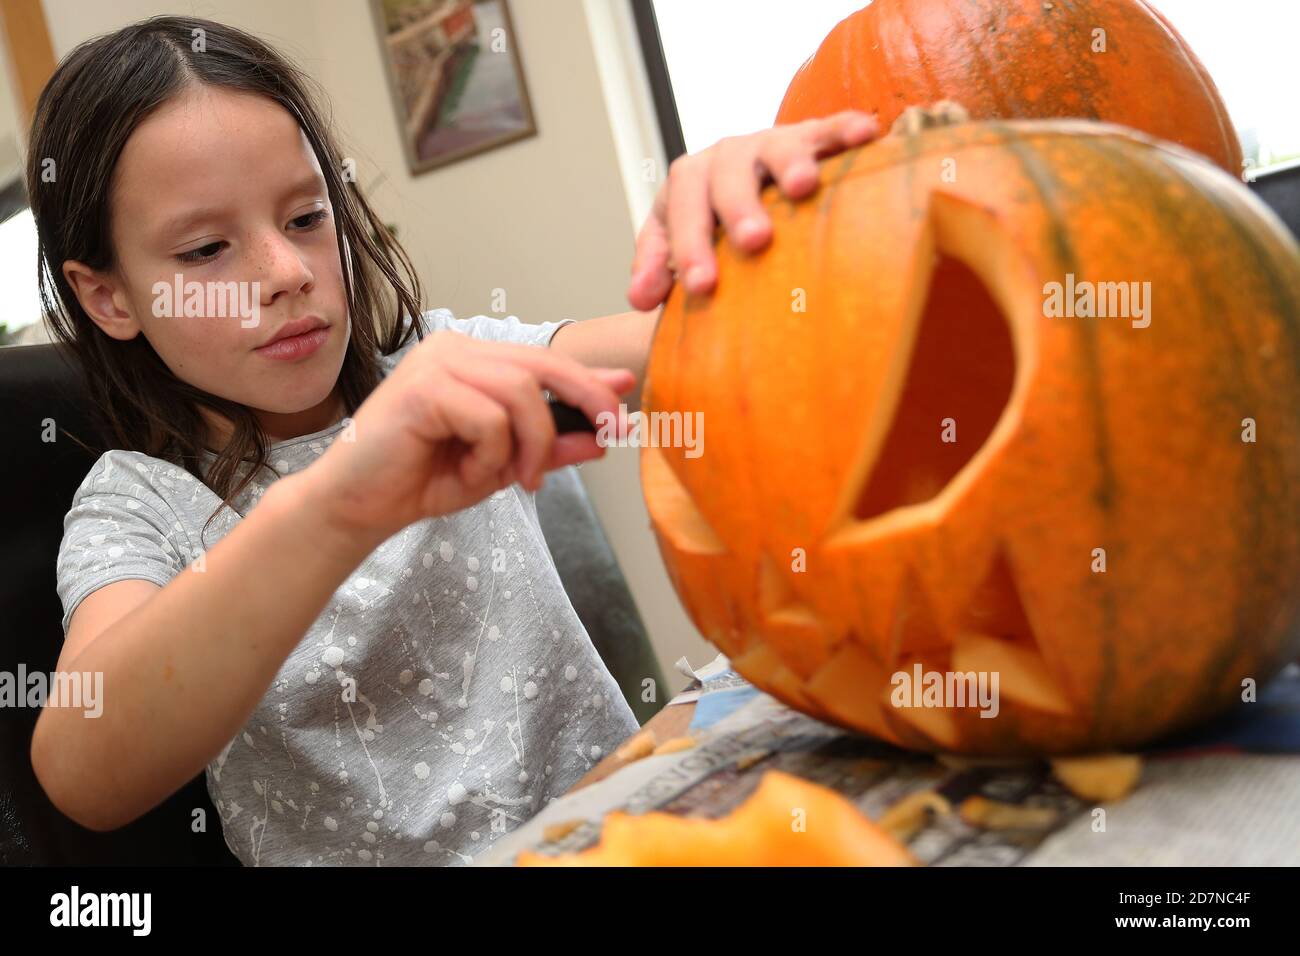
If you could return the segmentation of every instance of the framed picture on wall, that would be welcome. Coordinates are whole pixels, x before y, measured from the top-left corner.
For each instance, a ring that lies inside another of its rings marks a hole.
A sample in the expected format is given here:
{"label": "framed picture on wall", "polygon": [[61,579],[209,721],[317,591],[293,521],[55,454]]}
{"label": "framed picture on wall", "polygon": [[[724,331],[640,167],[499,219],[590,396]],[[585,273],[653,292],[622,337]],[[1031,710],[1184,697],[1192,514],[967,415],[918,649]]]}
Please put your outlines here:
{"label": "framed picture on wall", "polygon": [[411,174],[418,174],[537,133],[507,0],[371,0],[389,85]]}

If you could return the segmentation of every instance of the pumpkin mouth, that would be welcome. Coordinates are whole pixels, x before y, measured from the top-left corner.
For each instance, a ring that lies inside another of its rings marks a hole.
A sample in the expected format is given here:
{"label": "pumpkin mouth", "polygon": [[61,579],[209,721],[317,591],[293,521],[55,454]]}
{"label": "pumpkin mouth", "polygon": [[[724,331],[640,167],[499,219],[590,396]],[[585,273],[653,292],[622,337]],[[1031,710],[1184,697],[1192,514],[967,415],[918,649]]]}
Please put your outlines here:
{"label": "pumpkin mouth", "polygon": [[1041,310],[1041,295],[1005,229],[993,214],[964,200],[944,194],[933,195],[927,232],[918,240],[918,256],[905,341],[885,386],[844,506],[845,525],[836,536],[847,534],[855,541],[887,531],[905,516],[926,508],[934,519],[981,470],[981,464],[1010,438],[1018,421],[1022,392],[1032,370],[1034,323]]}

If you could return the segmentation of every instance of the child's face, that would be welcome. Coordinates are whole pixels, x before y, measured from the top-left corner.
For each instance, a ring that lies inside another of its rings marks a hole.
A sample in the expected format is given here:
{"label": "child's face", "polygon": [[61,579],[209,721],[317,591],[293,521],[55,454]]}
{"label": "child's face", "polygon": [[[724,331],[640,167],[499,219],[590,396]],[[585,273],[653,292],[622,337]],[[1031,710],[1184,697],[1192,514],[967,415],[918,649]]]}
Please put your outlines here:
{"label": "child's face", "polygon": [[[177,377],[207,392],[254,408],[273,440],[307,433],[333,424],[340,412],[336,387],[349,336],[348,311],[331,207],[319,163],[291,113],[272,101],[219,88],[195,87],[160,107],[131,133],[115,169],[111,191],[113,243],[118,266],[110,273],[97,273],[71,261],[63,268],[87,312],[108,335],[125,341],[141,333]],[[286,360],[260,349],[289,321],[313,316],[329,324],[313,352]]]}

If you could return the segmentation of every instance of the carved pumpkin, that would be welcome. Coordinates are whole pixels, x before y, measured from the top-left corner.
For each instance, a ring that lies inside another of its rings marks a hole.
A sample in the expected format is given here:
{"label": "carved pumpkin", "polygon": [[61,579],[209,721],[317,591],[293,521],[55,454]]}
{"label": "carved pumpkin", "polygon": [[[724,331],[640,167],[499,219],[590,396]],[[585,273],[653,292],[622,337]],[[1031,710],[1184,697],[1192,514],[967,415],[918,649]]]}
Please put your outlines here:
{"label": "carved pumpkin", "polygon": [[1243,173],[1241,148],[1226,109],[1208,72],[1172,25],[1149,4],[1140,0],[877,0],[839,23],[795,75],[778,113],[777,123],[794,122],[851,108],[878,112],[883,129],[889,127],[904,108],[947,98],[962,103],[974,119],[1083,118],[1118,123],[1203,153],[1235,177]]}
{"label": "carved pumpkin", "polygon": [[859,812],[849,800],[834,791],[780,771],[766,771],[754,793],[727,816],[719,820],[686,818],[660,812],[633,815],[617,812],[606,815],[598,845],[578,853],[550,857],[530,852],[520,853],[516,863],[521,866],[914,866],[917,862],[900,842]]}
{"label": "carved pumpkin", "polygon": [[[643,491],[670,578],[695,624],[755,686],[810,714],[909,748],[997,755],[1127,749],[1217,713],[1296,654],[1300,599],[1300,250],[1281,224],[1248,190],[1192,154],[1115,126],[1076,120],[962,124],[882,140],[822,162],[820,191],[794,204],[769,187],[762,198],[774,221],[774,240],[755,257],[718,244],[718,284],[709,298],[672,292],[653,339],[642,402],[652,436],[641,452]],[[1000,709],[991,719],[972,706],[916,706],[894,696],[918,667],[926,674],[997,674]],[[692,415],[707,425],[701,454],[654,439],[656,413]],[[1131,317],[1082,317],[1088,287],[1118,305],[1118,283],[1132,283]],[[1065,316],[1048,317],[1058,286],[1070,290]],[[1137,297],[1148,281],[1146,327]]]}

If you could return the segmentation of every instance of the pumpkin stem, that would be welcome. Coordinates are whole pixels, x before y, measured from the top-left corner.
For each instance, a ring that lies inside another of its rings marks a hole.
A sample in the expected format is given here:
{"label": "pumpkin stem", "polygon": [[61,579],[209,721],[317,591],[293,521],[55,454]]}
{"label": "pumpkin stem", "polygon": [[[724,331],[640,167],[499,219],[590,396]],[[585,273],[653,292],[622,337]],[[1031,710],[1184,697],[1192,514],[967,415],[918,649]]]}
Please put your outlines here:
{"label": "pumpkin stem", "polygon": [[953,100],[941,100],[928,107],[922,106],[909,106],[897,118],[891,126],[890,134],[914,135],[926,129],[968,122],[970,118],[967,110]]}

